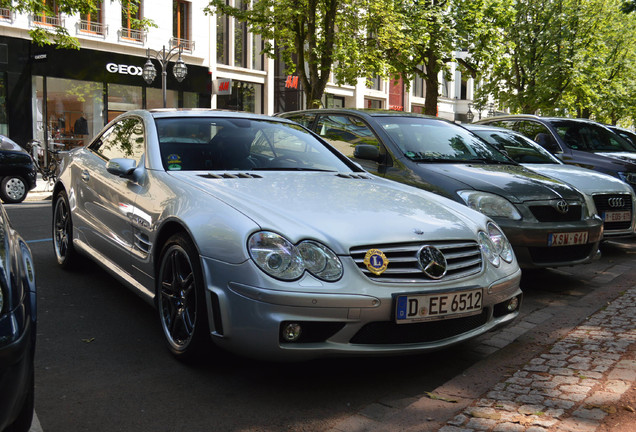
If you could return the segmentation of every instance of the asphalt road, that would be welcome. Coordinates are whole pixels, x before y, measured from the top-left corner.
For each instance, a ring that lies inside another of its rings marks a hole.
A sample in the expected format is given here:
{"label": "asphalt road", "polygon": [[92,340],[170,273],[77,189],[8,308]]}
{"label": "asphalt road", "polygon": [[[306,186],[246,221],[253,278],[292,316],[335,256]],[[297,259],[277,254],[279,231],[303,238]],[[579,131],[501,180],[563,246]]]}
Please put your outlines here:
{"label": "asphalt road", "polygon": [[[56,265],[50,238],[51,213],[50,200],[5,206],[14,225],[28,242],[34,255],[38,287],[38,336],[36,356],[36,414],[43,431],[109,431],[242,431],[328,431],[348,418],[384,400],[411,400],[436,389],[478,363],[486,365],[497,347],[492,334],[445,351],[408,357],[333,359],[296,363],[265,363],[220,353],[197,366],[187,366],[173,359],[164,345],[162,333],[154,309],[90,261],[79,271],[65,272]],[[636,246],[629,243],[604,245],[602,259],[594,265],[523,273],[522,288],[525,294],[522,315],[527,318],[554,306],[575,310],[578,301],[592,294],[602,297],[604,287],[587,282],[596,272],[633,259]],[[614,289],[607,283],[607,296]],[[588,311],[581,311],[581,321]]]}

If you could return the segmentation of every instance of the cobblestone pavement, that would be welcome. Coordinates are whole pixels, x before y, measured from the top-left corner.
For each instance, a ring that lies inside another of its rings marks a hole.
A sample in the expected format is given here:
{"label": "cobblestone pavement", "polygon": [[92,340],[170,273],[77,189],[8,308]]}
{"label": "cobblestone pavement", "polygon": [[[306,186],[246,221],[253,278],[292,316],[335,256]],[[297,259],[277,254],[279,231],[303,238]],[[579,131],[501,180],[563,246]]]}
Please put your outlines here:
{"label": "cobblestone pavement", "polygon": [[482,399],[476,401],[439,430],[443,432],[463,432],[482,431],[505,432],[545,432],[552,431],[593,432],[618,402],[622,394],[631,388],[636,380],[636,359],[632,347],[636,340],[636,287],[633,287],[552,346],[550,350],[531,360],[511,377],[500,382]]}

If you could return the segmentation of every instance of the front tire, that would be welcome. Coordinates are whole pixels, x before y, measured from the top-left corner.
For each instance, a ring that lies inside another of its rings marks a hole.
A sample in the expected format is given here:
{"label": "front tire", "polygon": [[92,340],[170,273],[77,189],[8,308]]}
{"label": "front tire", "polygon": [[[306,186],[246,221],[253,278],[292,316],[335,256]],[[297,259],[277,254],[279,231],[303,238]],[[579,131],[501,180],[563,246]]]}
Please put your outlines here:
{"label": "front tire", "polygon": [[211,346],[202,272],[198,253],[191,240],[183,234],[176,234],[169,239],[163,248],[160,257],[157,281],[157,307],[161,324],[168,347],[174,356],[183,361],[191,362],[200,359],[208,353]]}
{"label": "front tire", "polygon": [[20,203],[26,198],[28,191],[28,187],[26,181],[21,176],[8,176],[3,178],[0,184],[0,196],[5,203]]}
{"label": "front tire", "polygon": [[55,196],[53,210],[52,232],[55,254],[59,265],[65,269],[69,269],[74,266],[78,259],[77,254],[73,246],[73,226],[71,218],[71,213],[67,195],[63,190]]}

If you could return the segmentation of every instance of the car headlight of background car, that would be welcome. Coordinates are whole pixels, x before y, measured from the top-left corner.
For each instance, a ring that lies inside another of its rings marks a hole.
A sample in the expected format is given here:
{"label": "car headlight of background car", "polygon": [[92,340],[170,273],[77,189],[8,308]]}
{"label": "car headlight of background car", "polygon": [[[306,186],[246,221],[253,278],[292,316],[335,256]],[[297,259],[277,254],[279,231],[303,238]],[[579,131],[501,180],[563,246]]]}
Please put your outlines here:
{"label": "car headlight of background car", "polygon": [[342,275],[343,270],[341,261],[331,249],[315,241],[305,240],[295,245],[280,235],[272,232],[264,231],[252,234],[248,241],[248,248],[250,256],[260,269],[269,275],[278,279],[290,281],[300,278],[305,271],[322,280],[329,282],[337,281]]}
{"label": "car headlight of background car", "polygon": [[459,191],[458,194],[466,203],[469,208],[476,210],[490,217],[500,217],[515,220],[521,220],[521,215],[512,203],[503,197],[493,194],[480,191],[468,190],[464,191]]}
{"label": "car headlight of background car", "polygon": [[636,173],[630,172],[618,172],[620,179],[627,183],[631,185],[636,185]]}
{"label": "car headlight of background car", "polygon": [[514,257],[512,248],[508,240],[500,228],[496,224],[489,222],[487,226],[487,231],[489,232],[480,231],[478,237],[480,246],[484,254],[490,263],[496,266],[500,265],[500,259],[502,259],[508,263],[511,263]]}

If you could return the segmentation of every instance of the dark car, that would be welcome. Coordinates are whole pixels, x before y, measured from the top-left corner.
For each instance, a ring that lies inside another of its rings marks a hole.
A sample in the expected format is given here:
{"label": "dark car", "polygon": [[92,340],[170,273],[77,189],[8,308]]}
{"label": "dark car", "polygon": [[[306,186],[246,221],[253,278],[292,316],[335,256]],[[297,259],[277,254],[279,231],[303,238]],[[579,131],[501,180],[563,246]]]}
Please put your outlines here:
{"label": "dark car", "polygon": [[17,232],[12,228],[4,208],[0,204],[0,431],[24,432],[29,431],[33,415],[34,401],[34,360],[36,336],[36,286],[32,255],[27,245]]}
{"label": "dark car", "polygon": [[0,135],[0,199],[6,203],[18,203],[23,201],[26,197],[29,191],[35,187],[36,183],[36,176],[37,172],[33,161],[30,155],[20,146],[6,136]]}
{"label": "dark car", "polygon": [[606,125],[609,129],[621,136],[623,138],[630,142],[635,148],[636,146],[636,132],[630,130],[615,126],[610,125]]}
{"label": "dark car", "polygon": [[581,194],[569,185],[526,169],[463,127],[438,118],[403,112],[380,110],[325,109],[282,113],[278,115],[296,121],[311,129],[373,174],[428,190],[460,202],[493,218],[501,227],[510,241],[522,267],[552,267],[589,262],[598,256],[598,244],[602,234],[601,220],[590,213]]}
{"label": "dark car", "polygon": [[516,131],[533,140],[565,163],[579,166],[612,175],[636,188],[636,147],[603,125],[586,119],[574,119],[554,117],[543,117],[531,115],[500,116],[479,120],[476,124],[486,124]]}

